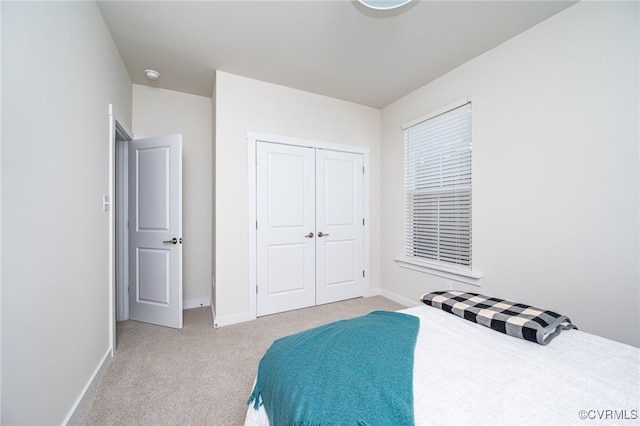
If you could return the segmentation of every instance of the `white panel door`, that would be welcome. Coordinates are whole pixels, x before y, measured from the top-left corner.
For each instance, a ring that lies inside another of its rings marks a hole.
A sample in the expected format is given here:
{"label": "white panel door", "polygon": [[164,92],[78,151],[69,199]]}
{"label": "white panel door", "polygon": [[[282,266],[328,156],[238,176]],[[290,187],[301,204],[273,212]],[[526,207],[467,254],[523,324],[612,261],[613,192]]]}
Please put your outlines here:
{"label": "white panel door", "polygon": [[318,149],[316,153],[316,228],[317,232],[316,247],[316,305],[363,296],[364,292],[364,184],[363,155]]}
{"label": "white panel door", "polygon": [[258,142],[256,147],[257,209],[257,254],[257,315],[261,316],[315,305],[315,151],[309,148]]}
{"label": "white panel door", "polygon": [[129,307],[130,319],[175,328],[182,328],[182,160],[181,134],[162,137],[129,141]]}

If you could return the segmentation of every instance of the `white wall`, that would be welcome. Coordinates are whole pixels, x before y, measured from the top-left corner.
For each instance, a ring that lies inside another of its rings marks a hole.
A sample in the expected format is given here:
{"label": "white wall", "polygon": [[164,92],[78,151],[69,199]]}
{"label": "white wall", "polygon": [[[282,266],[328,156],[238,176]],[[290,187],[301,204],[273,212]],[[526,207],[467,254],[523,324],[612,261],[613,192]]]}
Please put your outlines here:
{"label": "white wall", "polygon": [[527,303],[568,315],[580,329],[633,345],[640,346],[639,311],[639,18],[638,3],[581,2],[385,108],[382,113],[382,223],[382,285],[385,290],[414,301],[424,292],[444,289],[444,279],[400,268],[393,259],[403,253],[403,137],[401,124],[463,97],[473,97],[473,266],[485,275],[481,288],[460,284],[458,288]]}
{"label": "white wall", "polygon": [[249,131],[356,146],[370,147],[371,168],[370,182],[371,188],[370,212],[371,224],[371,257],[370,287],[377,290],[380,286],[378,262],[380,247],[380,145],[380,111],[375,109],[314,94],[217,71],[215,95],[216,116],[215,121],[215,230],[216,312],[218,319],[246,315],[249,310],[248,277],[248,168],[247,164],[248,146],[245,134]]}
{"label": "white wall", "polygon": [[133,89],[133,131],[136,138],[159,136],[178,133],[182,134],[183,150],[183,296],[186,308],[209,304],[211,296],[212,195],[212,99],[184,93],[134,84]]}
{"label": "white wall", "polygon": [[119,117],[129,125],[131,116],[131,82],[99,11],[93,2],[48,3],[2,2],[2,347],[2,424],[59,424],[63,422],[92,376],[109,351],[108,213],[102,211],[102,196],[109,191],[109,145],[108,104],[112,102]]}

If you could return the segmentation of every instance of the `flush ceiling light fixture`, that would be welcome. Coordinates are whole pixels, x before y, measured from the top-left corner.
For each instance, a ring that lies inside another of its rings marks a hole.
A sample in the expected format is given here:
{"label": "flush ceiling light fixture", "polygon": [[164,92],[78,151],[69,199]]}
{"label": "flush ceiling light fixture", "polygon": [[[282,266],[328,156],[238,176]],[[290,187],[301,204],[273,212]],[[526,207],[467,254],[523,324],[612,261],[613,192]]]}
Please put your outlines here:
{"label": "flush ceiling light fixture", "polygon": [[379,10],[385,10],[394,9],[402,6],[410,2],[412,0],[358,0],[360,3],[369,8]]}
{"label": "flush ceiling light fixture", "polygon": [[151,69],[146,69],[144,72],[146,76],[149,80],[156,80],[158,79],[160,75],[159,72],[156,71]]}

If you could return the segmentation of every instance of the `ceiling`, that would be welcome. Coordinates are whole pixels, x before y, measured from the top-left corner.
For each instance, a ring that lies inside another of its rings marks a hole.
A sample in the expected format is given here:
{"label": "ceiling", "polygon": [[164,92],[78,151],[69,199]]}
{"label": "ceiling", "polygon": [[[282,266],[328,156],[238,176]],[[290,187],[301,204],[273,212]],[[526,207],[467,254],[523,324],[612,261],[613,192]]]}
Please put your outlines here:
{"label": "ceiling", "polygon": [[[182,92],[211,97],[216,70],[303,90],[376,108],[381,108],[566,8],[575,1],[414,1],[397,9],[384,11],[369,9],[354,0],[325,0],[251,1],[98,1],[98,5],[133,82]],[[148,81],[143,73],[146,68],[156,69],[162,76],[155,82]]]}

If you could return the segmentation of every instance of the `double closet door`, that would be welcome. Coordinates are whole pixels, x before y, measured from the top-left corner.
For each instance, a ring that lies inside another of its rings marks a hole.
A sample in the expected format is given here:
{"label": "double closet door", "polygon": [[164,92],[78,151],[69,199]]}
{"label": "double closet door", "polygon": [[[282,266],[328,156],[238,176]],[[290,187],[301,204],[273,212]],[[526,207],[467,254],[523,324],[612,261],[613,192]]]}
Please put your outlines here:
{"label": "double closet door", "polygon": [[256,150],[257,206],[257,300],[257,315],[260,316],[363,296],[364,292],[364,175],[362,154],[263,142],[257,142]]}

